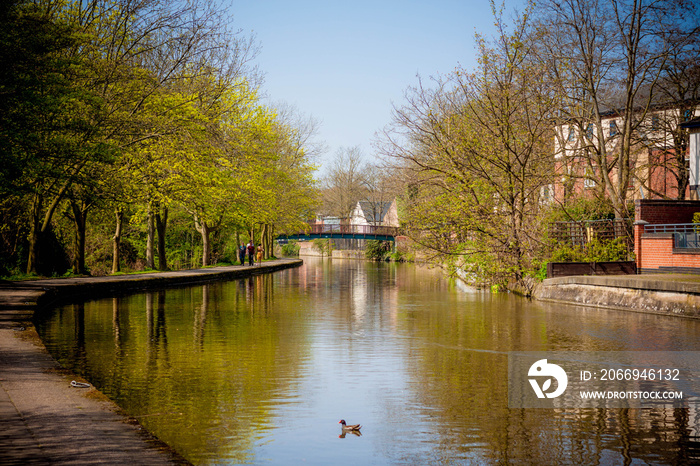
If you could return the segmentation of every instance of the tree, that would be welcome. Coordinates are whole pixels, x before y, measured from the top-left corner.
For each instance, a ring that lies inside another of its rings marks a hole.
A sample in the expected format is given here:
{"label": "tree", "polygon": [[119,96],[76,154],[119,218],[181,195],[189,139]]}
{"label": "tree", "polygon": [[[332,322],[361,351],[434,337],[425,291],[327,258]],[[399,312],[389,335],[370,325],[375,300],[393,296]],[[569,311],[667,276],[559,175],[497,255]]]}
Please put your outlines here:
{"label": "tree", "polygon": [[533,268],[543,231],[539,221],[541,188],[550,182],[552,159],[548,144],[552,135],[551,109],[557,107],[556,95],[547,85],[537,49],[539,34],[526,12],[516,18],[511,33],[492,2],[498,32],[491,44],[478,35],[479,68],[473,74],[459,68],[444,81],[437,81],[436,89],[427,89],[421,84],[407,93],[407,104],[394,110],[394,123],[385,132],[384,153],[397,161],[396,168],[406,173],[407,192],[403,201],[407,233],[431,252],[461,269],[474,281],[504,284],[513,281],[530,289],[524,275]]}
{"label": "tree", "polygon": [[[546,16],[542,29],[547,31],[546,41],[551,81],[558,87],[558,94],[569,97],[560,108],[559,127],[566,129],[559,133],[559,147],[565,147],[569,133],[577,137],[575,151],[587,166],[587,177],[599,187],[599,194],[610,199],[617,218],[625,219],[629,217],[628,203],[631,181],[635,176],[636,154],[642,146],[643,128],[649,111],[655,102],[654,91],[674,48],[670,29],[677,31],[677,26],[684,24],[683,17],[691,2],[668,0],[629,0],[619,1],[585,0],[553,0],[542,3]],[[609,121],[609,128],[604,127],[604,120]],[[687,27],[683,34],[687,38],[689,32]],[[697,29],[697,25],[692,25],[690,31]]]}
{"label": "tree", "polygon": [[84,168],[90,164],[108,161],[113,153],[109,144],[93,137],[102,130],[91,123],[102,113],[103,101],[89,89],[80,85],[92,77],[92,71],[82,57],[76,55],[74,51],[86,46],[88,38],[80,34],[78,28],[63,13],[58,2],[18,2],[5,5],[2,28],[3,55],[1,118],[3,149],[8,163],[4,164],[1,188],[15,196],[30,197],[28,262],[27,272],[53,273],[52,265],[41,260],[42,243],[51,236],[51,220],[61,201],[75,183],[85,183]]}
{"label": "tree", "polygon": [[264,248],[266,259],[272,254],[275,230],[298,232],[305,226],[308,219],[313,217],[319,203],[317,192],[314,188],[313,174],[315,167],[310,161],[319,149],[311,140],[316,131],[316,125],[311,119],[302,118],[295,110],[283,109],[277,112],[274,124],[274,146],[272,150],[275,154],[273,169],[266,177],[274,196],[270,207],[268,222],[263,224],[260,241]]}
{"label": "tree", "polygon": [[326,214],[337,216],[343,219],[349,219],[358,201],[366,197],[366,178],[367,172],[362,153],[358,146],[348,148],[339,148],[329,171],[322,183],[324,195],[324,210]]}

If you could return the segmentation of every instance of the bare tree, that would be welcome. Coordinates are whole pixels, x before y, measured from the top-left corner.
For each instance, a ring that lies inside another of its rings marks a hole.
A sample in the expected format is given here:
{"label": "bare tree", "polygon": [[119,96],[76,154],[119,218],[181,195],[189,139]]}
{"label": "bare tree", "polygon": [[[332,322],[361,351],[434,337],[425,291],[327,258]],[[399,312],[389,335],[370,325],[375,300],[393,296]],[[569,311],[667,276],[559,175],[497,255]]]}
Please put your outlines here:
{"label": "bare tree", "polygon": [[669,38],[669,28],[683,24],[685,9],[692,6],[690,2],[673,0],[547,0],[542,4],[546,17],[543,29],[548,31],[546,43],[551,80],[558,86],[559,94],[567,97],[560,110],[559,127],[568,129],[559,133],[559,147],[566,147],[571,134],[576,138],[576,144],[569,144],[571,153],[582,159],[586,169],[586,177],[597,185],[600,195],[609,199],[618,218],[628,219],[631,180],[635,177],[636,155],[641,148],[640,131],[654,103],[654,93],[649,91],[655,89],[675,45]]}
{"label": "bare tree", "polygon": [[322,181],[323,201],[325,214],[337,216],[343,219],[349,219],[358,201],[365,199],[367,195],[367,170],[360,147],[356,146],[349,148],[339,148],[327,174]]}
{"label": "bare tree", "polygon": [[398,182],[393,170],[378,164],[373,164],[367,166],[364,184],[366,189],[366,197],[363,199],[365,207],[369,209],[370,217],[369,222],[375,224],[386,223],[385,217],[392,203],[401,191],[401,186]]}

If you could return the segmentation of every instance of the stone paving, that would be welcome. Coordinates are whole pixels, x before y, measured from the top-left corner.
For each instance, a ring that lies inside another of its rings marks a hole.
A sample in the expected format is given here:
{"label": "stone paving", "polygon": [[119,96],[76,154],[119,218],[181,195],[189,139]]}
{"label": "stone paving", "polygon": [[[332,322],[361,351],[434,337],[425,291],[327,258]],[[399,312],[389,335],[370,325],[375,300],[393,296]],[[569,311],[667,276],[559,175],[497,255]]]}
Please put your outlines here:
{"label": "stone paving", "polygon": [[300,260],[281,259],[264,263],[260,266],[233,266],[184,271],[101,277],[72,278],[0,283],[0,465],[50,464],[128,464],[141,465],[186,464],[189,463],[148,433],[135,421],[127,416],[112,402],[94,388],[73,388],[70,382],[77,378],[63,370],[44,348],[31,322],[34,310],[55,300],[84,295],[103,295],[110,293],[237,278],[279,270],[300,265]]}

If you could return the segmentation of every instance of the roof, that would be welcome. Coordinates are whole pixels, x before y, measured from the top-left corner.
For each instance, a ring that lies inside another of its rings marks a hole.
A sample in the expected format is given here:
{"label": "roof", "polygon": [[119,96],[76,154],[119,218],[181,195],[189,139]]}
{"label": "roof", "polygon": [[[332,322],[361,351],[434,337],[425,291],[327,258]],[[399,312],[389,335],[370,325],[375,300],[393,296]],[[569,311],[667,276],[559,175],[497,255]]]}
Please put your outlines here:
{"label": "roof", "polygon": [[[367,222],[374,223],[379,223],[383,221],[391,206],[393,202],[379,202],[359,201],[358,203]],[[375,215],[378,217],[375,219]]]}

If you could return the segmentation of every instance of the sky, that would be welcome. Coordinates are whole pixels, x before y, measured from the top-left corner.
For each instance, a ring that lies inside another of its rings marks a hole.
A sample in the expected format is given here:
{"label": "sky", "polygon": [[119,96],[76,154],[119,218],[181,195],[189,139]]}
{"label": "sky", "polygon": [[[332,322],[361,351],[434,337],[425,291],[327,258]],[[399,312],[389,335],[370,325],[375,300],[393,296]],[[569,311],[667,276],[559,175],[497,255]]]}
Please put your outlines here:
{"label": "sky", "polygon": [[229,0],[229,12],[233,17],[233,26],[247,36],[254,35],[261,48],[255,62],[264,76],[263,92],[270,103],[282,101],[294,107],[304,115],[312,117],[320,124],[316,140],[325,143],[327,149],[319,161],[323,169],[329,165],[339,148],[360,147],[366,161],[372,161],[376,152],[372,145],[375,134],[391,122],[392,104],[402,105],[406,88],[418,84],[418,75],[425,81],[432,76],[448,74],[458,66],[470,70],[475,68],[475,32],[491,35],[494,23],[488,0],[370,0],[339,1],[335,0]]}

